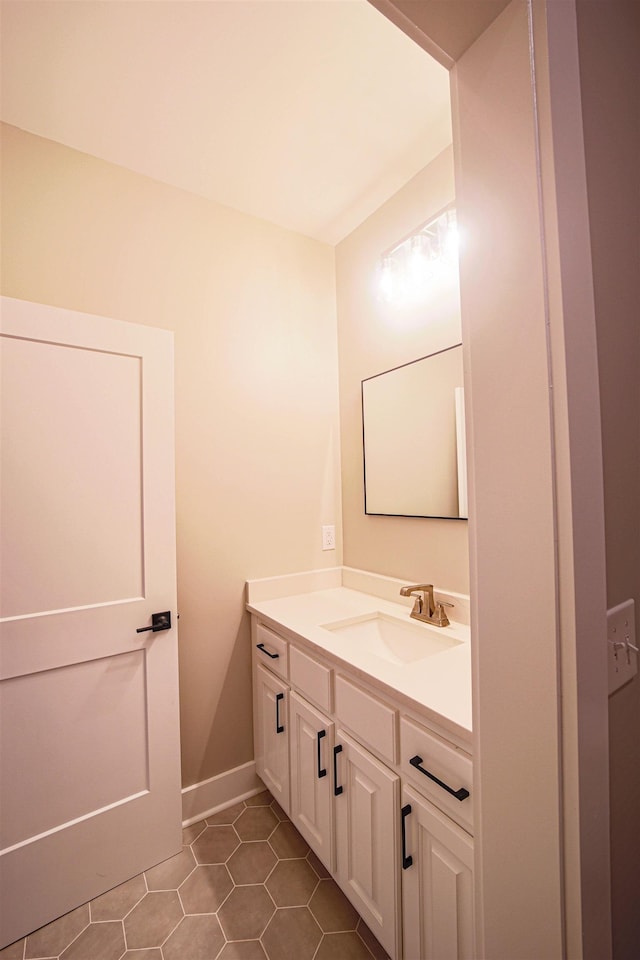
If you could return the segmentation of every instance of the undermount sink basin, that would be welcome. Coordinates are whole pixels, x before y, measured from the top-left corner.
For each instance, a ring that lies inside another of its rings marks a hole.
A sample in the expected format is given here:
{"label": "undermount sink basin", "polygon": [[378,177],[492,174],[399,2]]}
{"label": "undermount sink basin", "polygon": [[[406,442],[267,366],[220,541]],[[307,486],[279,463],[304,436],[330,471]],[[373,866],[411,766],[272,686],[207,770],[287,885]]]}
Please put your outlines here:
{"label": "undermount sink basin", "polygon": [[345,641],[351,651],[356,651],[379,658],[396,665],[415,662],[453,648],[461,642],[455,638],[442,632],[443,628],[411,623],[380,612],[375,612],[364,616],[325,624],[323,628],[332,632]]}

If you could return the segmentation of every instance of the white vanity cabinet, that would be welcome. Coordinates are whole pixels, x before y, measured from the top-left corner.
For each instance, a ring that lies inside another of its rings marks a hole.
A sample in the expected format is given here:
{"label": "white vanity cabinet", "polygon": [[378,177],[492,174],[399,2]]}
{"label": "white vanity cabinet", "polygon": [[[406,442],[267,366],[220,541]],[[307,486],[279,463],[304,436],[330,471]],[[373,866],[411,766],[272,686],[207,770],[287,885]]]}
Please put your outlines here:
{"label": "white vanity cabinet", "polygon": [[473,858],[471,786],[472,760],[461,744],[451,743],[392,698],[368,683],[362,674],[296,640],[286,640],[254,615],[252,622],[254,689],[254,732],[256,771],[340,886],[393,960],[473,960]]}
{"label": "white vanity cabinet", "polygon": [[405,716],[400,720],[400,768],[403,785],[402,798],[402,885],[404,957],[422,960],[474,960],[473,887],[473,808],[471,800],[472,760],[466,752],[413,719]]}
{"label": "white vanity cabinet", "polygon": [[288,673],[288,644],[282,637],[254,619],[252,623],[253,671],[254,750],[256,771],[285,812],[289,813],[289,757],[288,712],[289,688],[287,683]]}

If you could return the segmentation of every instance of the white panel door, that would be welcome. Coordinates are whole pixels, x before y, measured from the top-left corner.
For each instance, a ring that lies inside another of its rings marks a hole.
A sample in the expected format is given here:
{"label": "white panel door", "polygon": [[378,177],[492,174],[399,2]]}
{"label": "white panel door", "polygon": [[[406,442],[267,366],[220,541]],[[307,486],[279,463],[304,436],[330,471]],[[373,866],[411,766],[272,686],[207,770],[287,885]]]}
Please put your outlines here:
{"label": "white panel door", "polygon": [[291,807],[289,813],[292,821],[330,872],[334,869],[333,818],[333,803],[330,766],[334,742],[334,723],[293,691],[290,695],[290,751]]}
{"label": "white panel door", "polygon": [[[178,851],[181,843],[181,812],[177,659],[173,421],[173,338],[170,332],[2,297],[1,333],[0,644],[0,740],[2,772],[0,791],[0,948]],[[150,624],[153,612],[172,614],[171,630],[136,632]]]}
{"label": "white panel door", "polygon": [[400,929],[399,871],[397,854],[400,787],[399,777],[376,759],[364,748],[338,728],[334,750],[335,831],[336,839],[336,876],[341,888],[354,905],[392,960],[398,960],[400,953],[399,939]]}
{"label": "white panel door", "polygon": [[285,812],[289,813],[290,806],[289,773],[289,753],[288,686],[254,659],[255,666],[254,689],[254,748],[257,773]]}
{"label": "white panel door", "polygon": [[406,857],[402,879],[405,957],[415,960],[472,960],[476,955],[474,947],[473,888],[473,838],[431,803],[409,787],[404,787],[402,796],[406,843],[405,848]]}

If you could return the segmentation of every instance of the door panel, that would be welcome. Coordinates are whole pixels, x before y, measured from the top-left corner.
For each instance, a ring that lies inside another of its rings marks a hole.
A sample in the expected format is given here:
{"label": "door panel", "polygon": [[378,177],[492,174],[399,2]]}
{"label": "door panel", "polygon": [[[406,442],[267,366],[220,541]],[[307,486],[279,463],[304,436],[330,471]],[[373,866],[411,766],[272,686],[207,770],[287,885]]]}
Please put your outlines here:
{"label": "door panel", "polygon": [[340,885],[392,960],[397,960],[400,954],[399,931],[400,906],[397,849],[400,782],[398,776],[381,763],[342,730],[338,728],[335,741],[342,747],[338,764],[338,783],[343,789],[335,801],[336,871]]}
{"label": "door panel", "polygon": [[3,517],[1,617],[21,616],[143,596],[141,406],[141,359],[63,345],[6,337],[3,343],[2,407],[3,411],[3,478],[0,507]]}
{"label": "door panel", "polygon": [[406,786],[402,793],[402,803],[411,807],[407,820],[407,849],[412,857],[412,862],[403,873],[402,886],[405,955],[426,960],[472,960],[476,955],[474,946],[473,895],[473,839],[428,800]]}
{"label": "door panel", "polygon": [[259,663],[256,663],[254,705],[255,733],[255,749],[256,771],[285,812],[289,813],[289,729],[288,710],[289,688]]}
{"label": "door panel", "polygon": [[164,331],[2,297],[1,357],[2,383],[2,487],[0,545],[2,580],[0,652],[0,748],[2,752],[1,947],[178,851],[181,843],[176,630],[136,633],[158,611],[175,610],[175,546],[172,335]]}
{"label": "door panel", "polygon": [[333,873],[334,865],[332,790],[330,771],[330,759],[333,755],[334,725],[330,720],[293,691],[290,695],[290,711],[291,804],[290,815],[292,821],[328,869]]}
{"label": "door panel", "polygon": [[[2,686],[3,709],[9,733],[3,740],[0,804],[3,813],[0,826],[1,848],[6,848],[54,828],[66,820],[72,820],[149,789],[144,694],[146,683],[143,651],[134,651],[5,680]],[[85,709],[87,697],[91,698],[91,712]],[[74,784],[73,794],[69,794],[68,781]],[[11,736],[11,727],[20,734]]]}

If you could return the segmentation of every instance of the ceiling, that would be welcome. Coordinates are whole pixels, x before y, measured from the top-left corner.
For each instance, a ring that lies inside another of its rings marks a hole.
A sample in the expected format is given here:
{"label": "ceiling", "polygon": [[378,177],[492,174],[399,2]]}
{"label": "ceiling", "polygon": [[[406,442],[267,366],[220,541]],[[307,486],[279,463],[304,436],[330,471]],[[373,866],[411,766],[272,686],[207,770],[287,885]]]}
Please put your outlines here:
{"label": "ceiling", "polygon": [[441,63],[450,68],[509,4],[509,0],[426,0],[376,0],[369,0],[374,6],[385,13],[394,23],[403,28],[409,36],[413,37]]}
{"label": "ceiling", "polygon": [[0,6],[2,42],[1,119],[25,130],[332,244],[343,238],[452,141],[448,72],[365,0],[33,0],[3,0]]}

